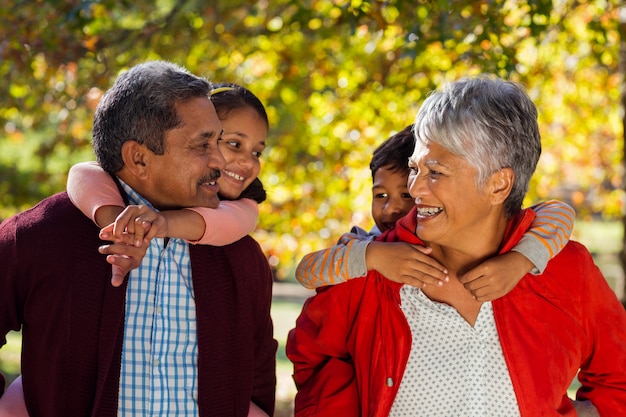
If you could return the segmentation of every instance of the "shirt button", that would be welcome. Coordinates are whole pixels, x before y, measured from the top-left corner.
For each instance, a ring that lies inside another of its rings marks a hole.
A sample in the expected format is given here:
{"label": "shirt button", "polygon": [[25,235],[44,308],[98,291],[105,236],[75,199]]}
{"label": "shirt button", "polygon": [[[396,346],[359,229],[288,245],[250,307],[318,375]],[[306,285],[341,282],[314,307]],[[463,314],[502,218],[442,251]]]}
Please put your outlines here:
{"label": "shirt button", "polygon": [[159,359],[155,359],[153,362],[153,364],[155,367],[160,365],[160,363]]}
{"label": "shirt button", "polygon": [[159,306],[156,308],[156,313],[159,314],[163,313],[162,312],[162,308],[163,307]]}

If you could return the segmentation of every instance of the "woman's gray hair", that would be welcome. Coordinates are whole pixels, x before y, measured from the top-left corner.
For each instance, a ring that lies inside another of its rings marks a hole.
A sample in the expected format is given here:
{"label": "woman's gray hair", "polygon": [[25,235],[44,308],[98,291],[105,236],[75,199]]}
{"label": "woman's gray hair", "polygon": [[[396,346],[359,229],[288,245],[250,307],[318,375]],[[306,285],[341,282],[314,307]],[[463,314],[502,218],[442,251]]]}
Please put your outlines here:
{"label": "woman's gray hair", "polygon": [[199,97],[207,97],[211,86],[206,79],[194,75],[184,68],[172,63],[163,61],[152,61],[134,66],[126,72],[118,76],[114,84],[103,96],[95,112],[93,128],[93,146],[98,162],[106,172],[115,173],[123,168],[121,153],[122,145],[129,140],[134,140],[141,144],[145,144],[155,154],[163,155],[166,132],[178,126],[181,121],[177,113],[175,105]]}
{"label": "woman's gray hair", "polygon": [[424,102],[415,118],[414,131],[416,139],[416,154],[423,152],[428,144],[435,143],[456,155],[465,159],[478,170],[477,186],[482,187],[492,174],[505,167],[512,168],[515,175],[513,189],[504,204],[506,217],[510,217],[520,210],[532,176],[541,153],[541,143],[537,120],[537,109],[521,85],[482,74],[474,78],[465,78],[449,84],[429,96]]}

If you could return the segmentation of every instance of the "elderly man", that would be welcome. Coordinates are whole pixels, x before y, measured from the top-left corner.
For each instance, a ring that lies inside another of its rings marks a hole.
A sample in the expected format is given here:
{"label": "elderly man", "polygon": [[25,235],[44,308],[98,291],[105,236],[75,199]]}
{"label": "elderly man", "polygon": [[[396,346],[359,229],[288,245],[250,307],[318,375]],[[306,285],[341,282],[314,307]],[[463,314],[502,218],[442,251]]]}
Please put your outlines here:
{"label": "elderly man", "polygon": [[[324,289],[307,301],[288,340],[287,353],[295,368],[294,378],[298,388],[295,407],[297,416],[467,416],[626,416],[626,313],[583,245],[570,241],[539,275],[527,274],[509,294],[490,302],[478,302],[457,278],[492,255],[509,252],[530,226],[535,213],[520,208],[541,152],[536,107],[517,84],[484,76],[455,82],[429,96],[419,111],[414,126],[416,146],[410,161],[409,191],[417,206],[379,239],[422,244],[432,248],[432,257],[447,268],[450,282],[418,288],[392,282],[373,270],[366,277]],[[567,391],[577,374],[581,385],[574,400],[569,399]]]}
{"label": "elderly man", "polygon": [[[181,239],[152,239],[141,264],[121,287],[110,286],[111,266],[98,251],[103,242],[98,239],[98,229],[72,205],[65,192],[46,199],[32,209],[0,224],[0,331],[3,336],[10,330],[23,330],[22,373],[23,399],[29,414],[41,416],[118,416],[143,415],[212,416],[217,415],[246,416],[251,408],[272,415],[274,406],[276,346],[270,312],[272,278],[267,262],[258,244],[248,236],[226,247],[191,246]],[[208,96],[209,82],[174,64],[157,61],[138,65],[120,75],[111,89],[103,96],[94,118],[93,146],[100,165],[115,177],[128,204],[145,204],[157,210],[198,206],[215,207],[219,204],[217,179],[225,162],[218,147],[223,127]],[[116,254],[116,245],[109,245],[101,251]]]}

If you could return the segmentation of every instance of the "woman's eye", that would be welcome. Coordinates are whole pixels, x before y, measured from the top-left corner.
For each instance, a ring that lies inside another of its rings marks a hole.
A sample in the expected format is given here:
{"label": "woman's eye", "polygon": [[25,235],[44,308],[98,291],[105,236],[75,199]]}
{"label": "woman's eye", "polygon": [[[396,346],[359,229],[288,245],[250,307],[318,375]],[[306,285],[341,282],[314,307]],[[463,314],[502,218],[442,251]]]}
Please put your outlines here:
{"label": "woman's eye", "polygon": [[235,147],[233,148],[238,148],[240,147],[240,143],[236,141],[227,141],[226,143],[230,146]]}
{"label": "woman's eye", "polygon": [[263,152],[259,151],[253,151],[253,155],[258,158],[262,158],[261,157],[263,154]]}
{"label": "woman's eye", "polygon": [[374,195],[374,198],[377,199],[383,199],[388,197],[388,194],[386,193],[378,193]]}

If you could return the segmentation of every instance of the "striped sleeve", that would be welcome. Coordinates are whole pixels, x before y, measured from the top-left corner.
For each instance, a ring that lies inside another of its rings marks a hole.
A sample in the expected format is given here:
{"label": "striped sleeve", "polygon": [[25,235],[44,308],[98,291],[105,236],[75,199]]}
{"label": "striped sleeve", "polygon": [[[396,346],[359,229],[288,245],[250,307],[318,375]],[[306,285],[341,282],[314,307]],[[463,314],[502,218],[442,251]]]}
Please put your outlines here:
{"label": "striped sleeve", "polygon": [[536,212],[536,217],[530,228],[515,247],[513,249],[528,258],[536,267],[530,273],[537,274],[542,273],[550,259],[557,255],[567,243],[573,230],[575,215],[574,209],[566,203],[556,200],[551,200],[546,202],[540,203],[531,207]]}
{"label": "striped sleeve", "polygon": [[367,247],[373,236],[363,239],[363,237],[353,233],[345,233],[339,240],[338,244],[330,248],[310,253],[304,256],[296,268],[296,278],[305,288],[317,288],[325,286],[338,284],[357,277],[365,276],[367,272],[367,268],[365,262],[365,252]]}

